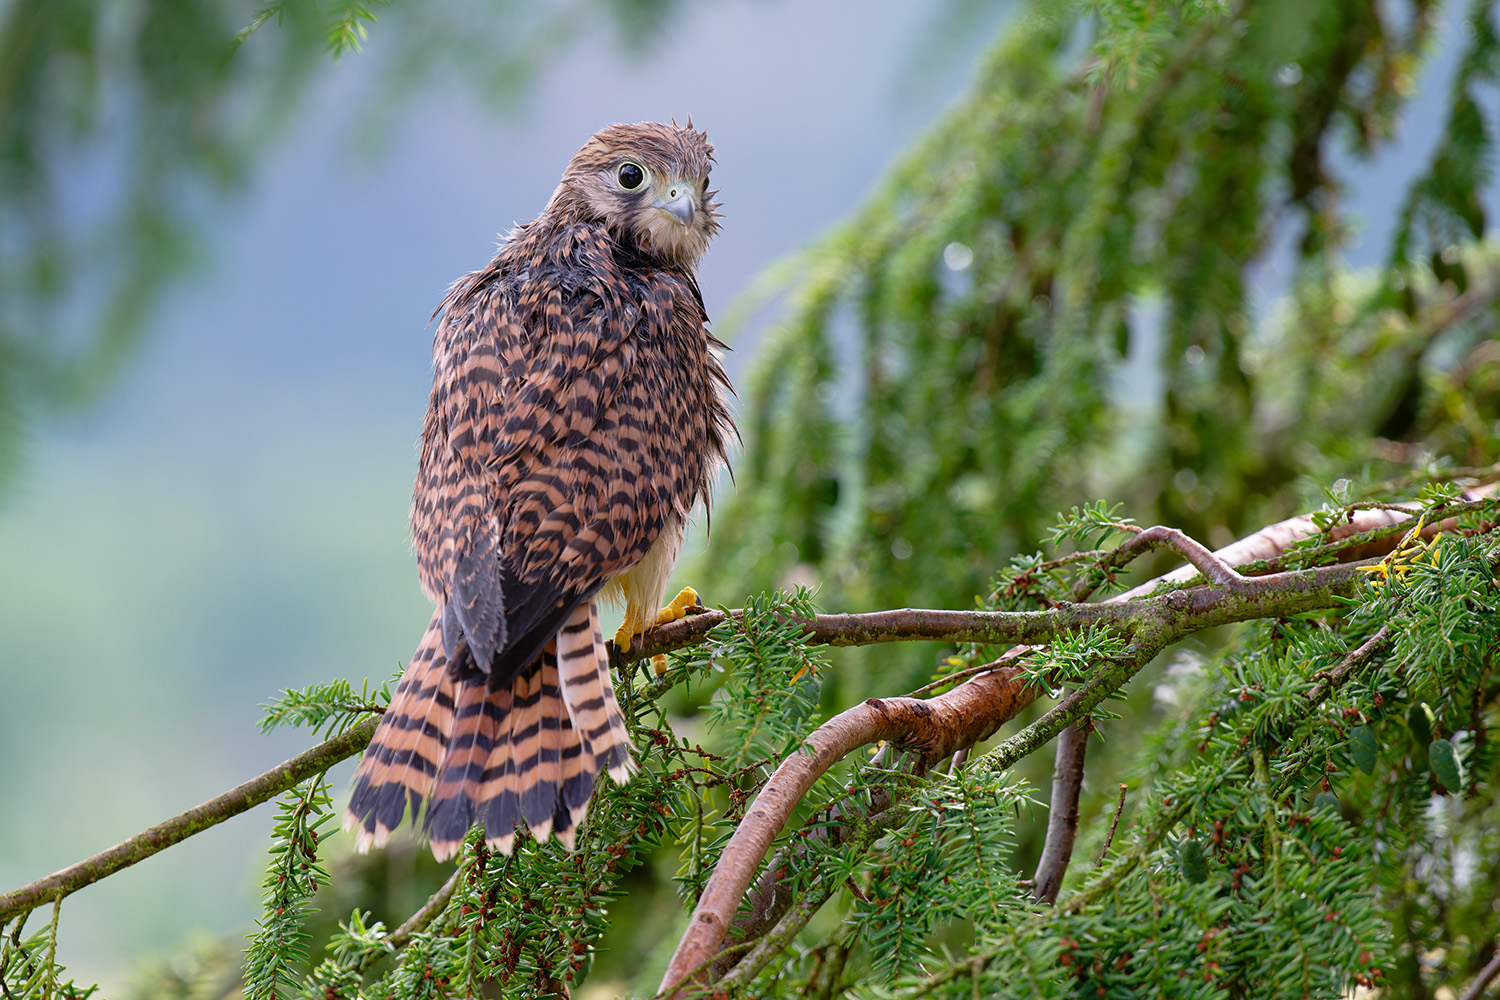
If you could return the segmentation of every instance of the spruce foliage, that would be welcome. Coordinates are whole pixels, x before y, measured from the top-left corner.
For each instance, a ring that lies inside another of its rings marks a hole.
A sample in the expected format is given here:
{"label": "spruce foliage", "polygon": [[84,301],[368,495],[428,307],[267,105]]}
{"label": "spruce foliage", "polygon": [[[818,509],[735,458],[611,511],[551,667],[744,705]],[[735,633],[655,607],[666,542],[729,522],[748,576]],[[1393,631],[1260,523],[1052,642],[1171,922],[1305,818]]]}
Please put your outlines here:
{"label": "spruce foliage", "polygon": [[[1304,508],[1315,488],[1368,465],[1370,480],[1400,473],[1420,453],[1478,465],[1496,450],[1489,323],[1477,318],[1495,298],[1493,248],[1479,245],[1495,122],[1473,96],[1490,84],[1499,52],[1489,3],[1456,12],[1462,52],[1443,140],[1402,210],[1386,271],[1352,276],[1340,264],[1349,233],[1334,150],[1375,155],[1393,132],[1443,10],[1428,3],[1401,4],[1399,17],[1367,4],[1270,1],[1253,4],[1149,3],[1029,4],[978,68],[972,89],[891,172],[855,216],[766,281],[756,302],[784,293],[791,302],[742,387],[747,448],[700,573],[738,587],[770,588],[797,574],[822,580],[824,602],[843,608],[966,605],[998,563],[1031,546],[1053,512],[1099,495],[1125,499],[1138,521],[1175,525],[1206,541],[1226,540]],[[1286,299],[1267,310],[1246,279],[1265,267],[1291,271]],[[1474,413],[1461,430],[1436,411],[1446,405]]]}

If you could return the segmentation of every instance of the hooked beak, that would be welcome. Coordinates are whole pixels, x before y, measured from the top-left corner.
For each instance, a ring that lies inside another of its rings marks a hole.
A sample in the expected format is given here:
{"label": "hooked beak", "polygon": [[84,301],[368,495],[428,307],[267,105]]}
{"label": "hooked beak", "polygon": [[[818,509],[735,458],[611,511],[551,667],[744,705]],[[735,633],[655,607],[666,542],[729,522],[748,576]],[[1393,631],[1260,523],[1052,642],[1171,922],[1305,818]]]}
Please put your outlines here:
{"label": "hooked beak", "polygon": [[696,212],[696,199],[694,189],[685,183],[671,184],[663,197],[655,202],[652,206],[670,215],[685,227],[692,224]]}

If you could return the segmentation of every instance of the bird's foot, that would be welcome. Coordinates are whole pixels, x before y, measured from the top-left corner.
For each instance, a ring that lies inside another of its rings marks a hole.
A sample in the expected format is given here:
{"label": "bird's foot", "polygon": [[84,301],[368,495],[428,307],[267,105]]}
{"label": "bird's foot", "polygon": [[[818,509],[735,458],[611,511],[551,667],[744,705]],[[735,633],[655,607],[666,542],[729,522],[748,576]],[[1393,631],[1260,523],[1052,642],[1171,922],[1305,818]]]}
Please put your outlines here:
{"label": "bird's foot", "polygon": [[673,599],[669,604],[659,610],[655,624],[660,625],[676,621],[688,616],[692,608],[700,607],[699,596],[695,589],[691,587],[684,587]]}
{"label": "bird's foot", "polygon": [[[660,625],[679,620],[688,616],[692,608],[700,607],[699,596],[695,589],[685,586],[668,605],[659,610],[655,624]],[[654,673],[659,676],[666,672],[666,654],[659,653],[653,656],[652,661]]]}
{"label": "bird's foot", "polygon": [[[700,607],[698,592],[690,587],[684,587],[666,606],[659,609],[653,622],[649,613],[641,613],[627,607],[624,621],[614,637],[614,642],[621,652],[628,652],[635,637],[647,628],[676,621],[688,616],[693,608]],[[653,658],[653,668],[657,674],[665,673],[666,659],[664,654],[656,654]]]}
{"label": "bird's foot", "polygon": [[627,606],[624,620],[614,636],[614,643],[621,653],[628,653],[631,648],[632,642],[635,636],[644,630],[645,624],[633,608]]}

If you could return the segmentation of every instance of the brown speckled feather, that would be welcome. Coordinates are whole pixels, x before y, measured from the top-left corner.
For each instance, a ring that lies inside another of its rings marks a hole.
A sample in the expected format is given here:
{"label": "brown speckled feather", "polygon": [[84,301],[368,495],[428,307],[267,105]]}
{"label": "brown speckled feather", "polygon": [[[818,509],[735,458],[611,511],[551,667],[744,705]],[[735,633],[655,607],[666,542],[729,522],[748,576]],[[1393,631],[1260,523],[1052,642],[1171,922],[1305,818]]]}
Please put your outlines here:
{"label": "brown speckled feather", "polygon": [[456,282],[442,305],[434,345],[434,380],[413,500],[412,523],[420,580],[439,608],[358,771],[345,826],[359,831],[359,847],[382,844],[405,812],[426,808],[426,828],[440,857],[452,852],[473,822],[483,822],[487,841],[509,851],[517,822],[570,844],[600,770],[624,781],[631,765],[628,738],[610,680],[595,600],[607,583],[654,611],[691,508],[706,497],[732,431],[724,397],[728,382],[717,360],[693,269],[718,225],[707,181],[713,150],[702,133],[673,125],[645,124],[605,128],[576,155],[543,214],[512,231],[489,266]]}

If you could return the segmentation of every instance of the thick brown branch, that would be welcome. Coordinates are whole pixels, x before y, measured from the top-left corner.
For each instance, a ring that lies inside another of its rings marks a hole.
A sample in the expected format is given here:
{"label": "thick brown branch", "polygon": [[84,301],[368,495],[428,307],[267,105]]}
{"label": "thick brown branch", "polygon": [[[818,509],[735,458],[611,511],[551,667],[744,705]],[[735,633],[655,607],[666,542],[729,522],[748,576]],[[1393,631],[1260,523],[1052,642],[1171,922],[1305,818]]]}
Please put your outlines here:
{"label": "thick brown branch", "polygon": [[272,798],[304,780],[359,752],[368,744],[378,720],[371,718],[217,797],[149,829],[101,853],[0,897],[0,925],[44,902],[59,899]]}
{"label": "thick brown branch", "polygon": [[932,758],[953,753],[961,743],[972,743],[988,735],[1032,701],[1036,689],[1013,683],[1018,667],[1001,667],[930,701],[908,698],[872,699],[843,712],[818,728],[808,739],[801,751],[790,754],[763,788],[723,852],[665,976],[662,990],[672,988],[700,966],[705,967],[724,941],[739,902],[776,835],[812,784],[840,759],[857,748],[884,739],[908,745]]}

